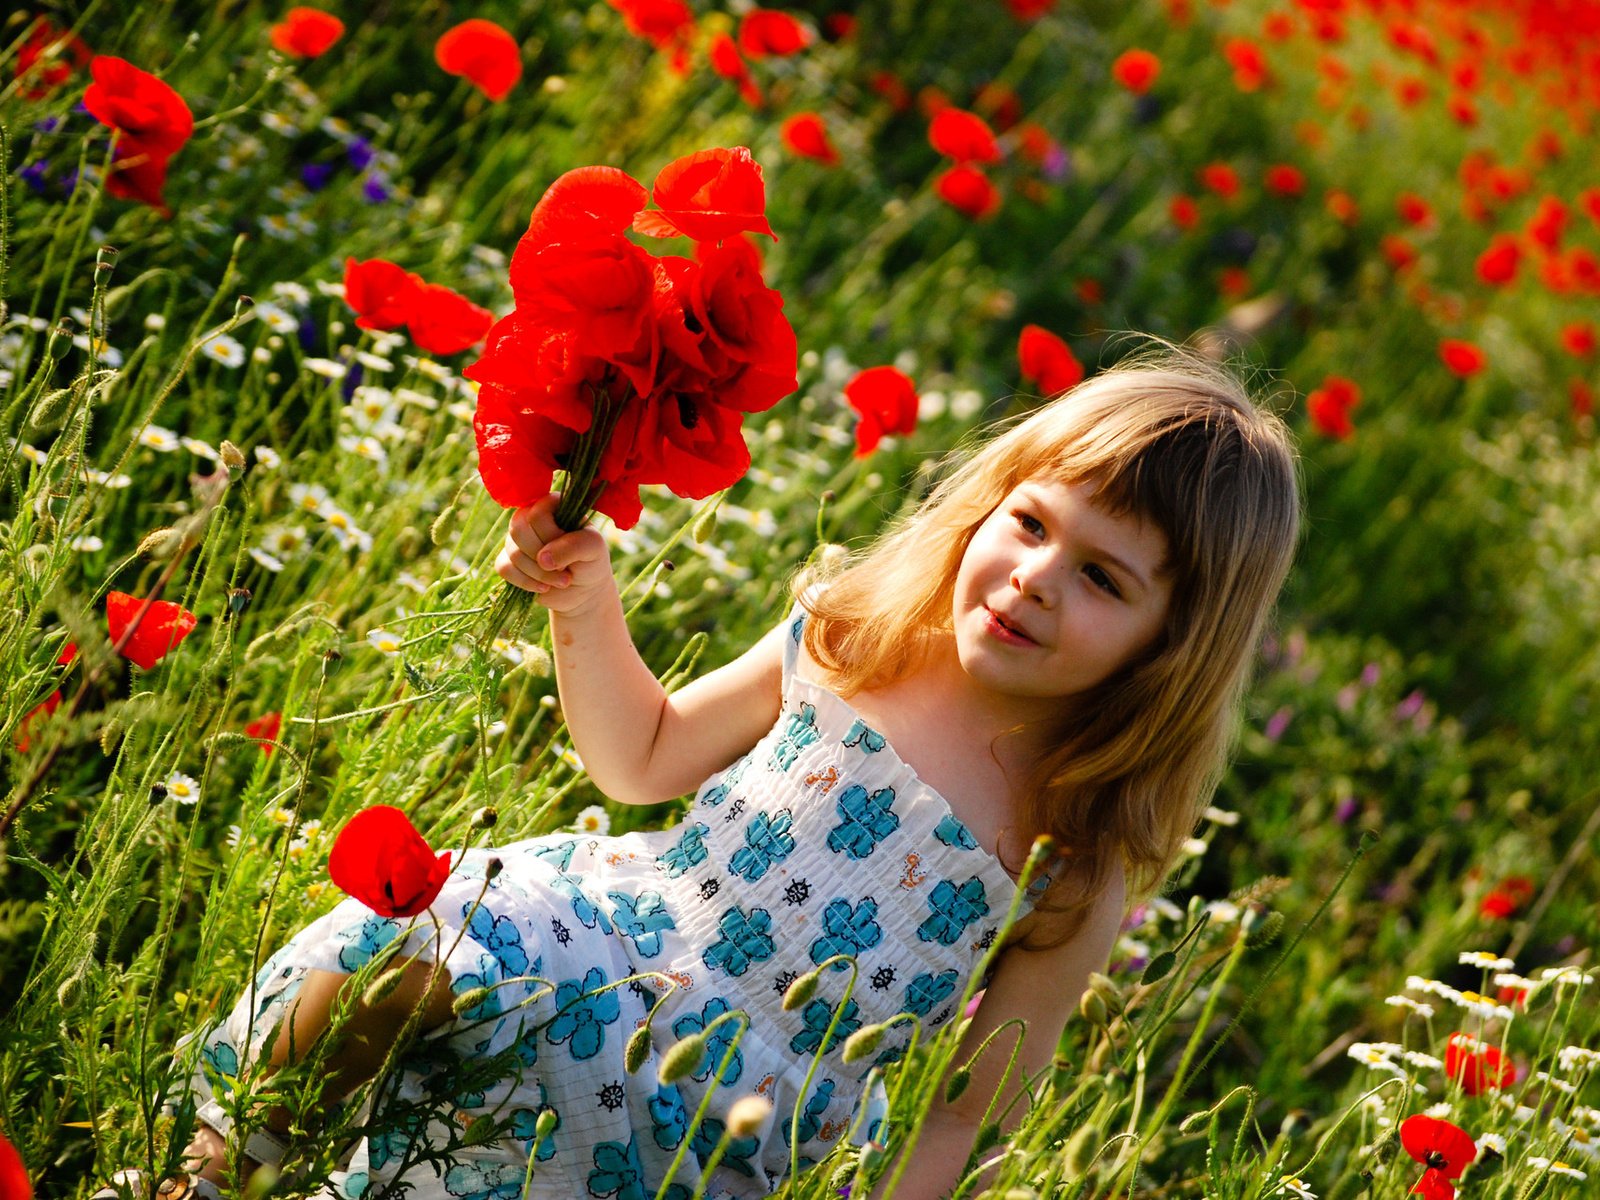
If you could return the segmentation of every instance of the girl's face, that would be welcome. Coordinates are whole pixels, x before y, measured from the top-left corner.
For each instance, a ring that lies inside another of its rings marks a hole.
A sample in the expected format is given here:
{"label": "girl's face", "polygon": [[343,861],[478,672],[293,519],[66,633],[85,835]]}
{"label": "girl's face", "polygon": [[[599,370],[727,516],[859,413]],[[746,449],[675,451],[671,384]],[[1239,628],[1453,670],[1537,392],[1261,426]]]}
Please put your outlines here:
{"label": "girl's face", "polygon": [[1113,515],[1094,504],[1092,485],[1033,478],[1017,486],[977,529],[964,553],[956,578],[952,616],[956,650],[965,676],[995,709],[1024,722],[1046,717],[1059,709],[1058,701],[1099,684],[1155,640],[1166,619],[1173,584],[1163,572],[1168,546],[1158,527],[1133,515]]}

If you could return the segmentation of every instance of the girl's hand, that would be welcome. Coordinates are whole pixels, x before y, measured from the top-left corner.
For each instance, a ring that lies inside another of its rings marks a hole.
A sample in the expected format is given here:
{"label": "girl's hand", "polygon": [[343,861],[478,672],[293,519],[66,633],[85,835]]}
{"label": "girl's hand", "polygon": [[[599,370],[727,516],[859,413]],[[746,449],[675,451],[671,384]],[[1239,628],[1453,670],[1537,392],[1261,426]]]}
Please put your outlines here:
{"label": "girl's hand", "polygon": [[496,560],[496,572],[507,582],[534,593],[541,604],[552,612],[574,617],[590,609],[608,591],[615,592],[616,586],[609,559],[609,547],[597,530],[589,526],[567,533],[555,524],[554,513],[560,495],[551,493],[532,505],[518,509],[512,515],[504,547]]}

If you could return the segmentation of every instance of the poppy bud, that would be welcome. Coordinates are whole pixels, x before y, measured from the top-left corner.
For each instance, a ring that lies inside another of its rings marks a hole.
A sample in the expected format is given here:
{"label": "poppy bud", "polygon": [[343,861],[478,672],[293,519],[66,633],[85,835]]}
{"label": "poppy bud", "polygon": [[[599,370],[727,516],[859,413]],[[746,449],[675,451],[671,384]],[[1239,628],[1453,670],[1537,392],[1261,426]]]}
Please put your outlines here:
{"label": "poppy bud", "polygon": [[706,1052],[706,1039],[703,1033],[680,1040],[672,1046],[663,1057],[657,1072],[659,1083],[670,1084],[691,1074],[698,1067]]}
{"label": "poppy bud", "polygon": [[1040,834],[1034,839],[1030,853],[1028,863],[1029,868],[1036,868],[1055,854],[1056,846],[1055,838],[1048,834]]}
{"label": "poppy bud", "polygon": [[136,553],[156,559],[165,558],[181,544],[183,536],[171,527],[163,527],[152,531],[143,538],[137,548]]}
{"label": "poppy bud", "polygon": [[1000,1128],[998,1122],[989,1122],[981,1127],[973,1145],[972,1155],[981,1155],[996,1145],[1000,1139]]}
{"label": "poppy bud", "polygon": [[969,1067],[963,1066],[952,1073],[946,1085],[944,1096],[945,1104],[951,1104],[963,1094],[971,1081],[971,1071]]}
{"label": "poppy bud", "polygon": [[842,1052],[843,1062],[850,1063],[857,1061],[873,1053],[881,1043],[885,1028],[884,1024],[878,1023],[858,1030],[846,1039]]}
{"label": "poppy bud", "polygon": [[715,508],[710,508],[697,518],[692,527],[691,535],[696,544],[704,544],[714,535],[717,522],[717,512]]}
{"label": "poppy bud", "polygon": [[476,810],[471,819],[472,828],[489,829],[496,825],[498,818],[498,810],[493,806],[483,806]]}
{"label": "poppy bud", "polygon": [[1255,948],[1269,944],[1277,938],[1285,922],[1283,913],[1270,910],[1254,929],[1249,928],[1248,921],[1246,923],[1245,935],[1247,947]]}
{"label": "poppy bud", "polygon": [[1152,958],[1147,965],[1141,976],[1141,984],[1147,985],[1158,981],[1170,973],[1176,962],[1176,954],[1170,950],[1164,950]]}
{"label": "poppy bud", "polygon": [[248,608],[252,600],[252,592],[246,588],[233,588],[228,590],[228,605],[231,612],[235,615],[240,615]]}
{"label": "poppy bud", "polygon": [[1091,987],[1083,992],[1079,1004],[1079,1012],[1088,1022],[1097,1027],[1105,1027],[1109,1020],[1109,1014],[1104,1000],[1100,993]]}
{"label": "poppy bud", "polygon": [[782,1003],[783,1011],[795,1011],[809,1001],[816,992],[820,979],[820,967],[806,973],[793,981],[785,991]]}
{"label": "poppy bud", "polygon": [[70,318],[64,317],[53,327],[46,344],[46,356],[53,361],[58,360],[63,357],[73,336],[74,325]]}
{"label": "poppy bud", "polygon": [[485,1145],[493,1139],[496,1131],[495,1118],[486,1114],[473,1119],[467,1126],[463,1134],[463,1143],[468,1146]]}
{"label": "poppy bud", "polygon": [[247,466],[247,460],[241,449],[231,441],[224,439],[221,443],[219,449],[220,458],[223,465],[232,471],[243,471]]}
{"label": "poppy bud", "polygon": [[324,680],[332,678],[336,676],[342,664],[343,654],[333,647],[323,653],[321,673]]}
{"label": "poppy bud", "polygon": [[1110,1012],[1116,1014],[1123,1013],[1125,1006],[1116,984],[1101,972],[1091,972],[1088,978],[1089,986],[1101,996]]}
{"label": "poppy bud", "polygon": [[150,794],[151,803],[159,803],[167,797],[168,793],[168,788],[163,782],[157,782],[151,785]]}
{"label": "poppy bud", "polygon": [[278,1169],[270,1164],[261,1164],[250,1176],[245,1185],[244,1192],[244,1200],[263,1200],[270,1194],[281,1176]]}
{"label": "poppy bud", "polygon": [[624,1070],[629,1074],[636,1074],[642,1067],[652,1047],[652,1034],[649,1024],[645,1023],[640,1025],[628,1039],[625,1048]]}
{"label": "poppy bud", "polygon": [[1064,1164],[1068,1178],[1082,1178],[1099,1152],[1103,1138],[1101,1130],[1094,1123],[1087,1123],[1074,1132],[1067,1142],[1064,1152]]}
{"label": "poppy bud", "polygon": [[491,988],[480,986],[468,990],[455,997],[452,1003],[452,1009],[455,1015],[462,1016],[488,1001],[491,994]]}
{"label": "poppy bud", "polygon": [[491,882],[501,874],[504,868],[503,861],[498,857],[492,857],[486,865],[485,874],[485,880]]}
{"label": "poppy bud", "polygon": [[362,996],[362,1004],[369,1008],[377,1008],[392,996],[398,989],[404,980],[404,973],[399,967],[385,972],[370,984]]}
{"label": "poppy bud", "polygon": [[559,1125],[559,1117],[556,1109],[547,1107],[540,1111],[535,1124],[535,1142],[542,1141],[550,1136]]}
{"label": "poppy bud", "polygon": [[773,1112],[773,1105],[763,1097],[755,1095],[740,1097],[729,1109],[726,1126],[728,1133],[735,1137],[746,1137],[759,1135]]}
{"label": "poppy bud", "polygon": [[235,319],[241,319],[252,311],[255,304],[254,299],[247,295],[240,295],[235,301],[234,315]]}

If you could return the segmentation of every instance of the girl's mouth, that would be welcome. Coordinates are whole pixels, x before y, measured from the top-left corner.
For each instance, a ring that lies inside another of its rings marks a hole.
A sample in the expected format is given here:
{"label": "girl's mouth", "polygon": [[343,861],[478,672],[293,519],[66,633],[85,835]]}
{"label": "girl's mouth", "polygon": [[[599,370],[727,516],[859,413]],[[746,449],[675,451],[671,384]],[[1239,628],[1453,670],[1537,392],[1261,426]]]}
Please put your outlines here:
{"label": "girl's mouth", "polygon": [[1008,644],[1032,646],[1037,644],[1024,633],[1008,624],[993,611],[986,606],[985,611],[987,619],[986,624],[988,631],[999,640]]}

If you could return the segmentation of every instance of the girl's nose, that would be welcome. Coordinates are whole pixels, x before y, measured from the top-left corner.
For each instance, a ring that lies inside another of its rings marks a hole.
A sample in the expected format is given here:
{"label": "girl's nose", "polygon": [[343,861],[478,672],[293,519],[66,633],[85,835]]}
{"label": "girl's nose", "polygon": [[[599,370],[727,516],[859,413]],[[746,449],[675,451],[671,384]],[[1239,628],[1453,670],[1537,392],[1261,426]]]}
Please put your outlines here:
{"label": "girl's nose", "polygon": [[1036,601],[1047,609],[1054,606],[1053,586],[1050,580],[1051,569],[1049,564],[1036,557],[1025,557],[1017,562],[1010,575],[1010,583],[1021,594]]}

